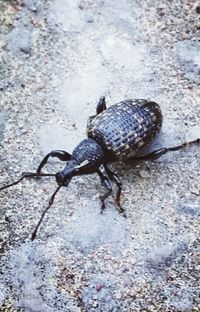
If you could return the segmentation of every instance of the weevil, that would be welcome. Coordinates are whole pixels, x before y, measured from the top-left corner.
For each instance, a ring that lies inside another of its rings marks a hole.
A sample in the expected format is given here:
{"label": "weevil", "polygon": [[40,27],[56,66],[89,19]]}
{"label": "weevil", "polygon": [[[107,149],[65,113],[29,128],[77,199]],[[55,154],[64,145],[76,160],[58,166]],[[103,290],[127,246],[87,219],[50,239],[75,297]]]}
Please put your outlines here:
{"label": "weevil", "polygon": [[[87,138],[80,142],[71,154],[63,150],[54,150],[47,154],[41,162],[35,172],[27,172],[22,174],[21,178],[14,182],[0,188],[0,191],[17,184],[25,178],[30,178],[46,176],[54,176],[58,185],[58,187],[52,195],[46,208],[43,212],[32,234],[31,239],[35,239],[38,229],[46,213],[53,204],[55,196],[62,186],[67,187],[71,181],[72,177],[87,174],[97,173],[100,179],[105,192],[100,194],[101,206],[101,211],[105,210],[105,200],[112,192],[111,182],[115,183],[117,187],[117,191],[115,200],[120,212],[125,213],[120,203],[120,197],[122,188],[122,184],[118,176],[108,167],[108,163],[120,160],[132,159],[137,161],[144,160],[155,160],[169,152],[177,151],[188,146],[195,144],[200,144],[200,138],[174,147],[162,148],[141,156],[141,152],[146,146],[150,144],[160,130],[162,125],[162,115],[160,107],[156,102],[150,101],[144,99],[136,100],[131,99],[122,101],[106,109],[105,97],[101,97],[96,108],[96,115],[89,117],[87,127]],[[65,162],[67,162],[63,170],[55,174],[44,173],[41,171],[51,156]],[[99,168],[104,167],[104,172]]]}

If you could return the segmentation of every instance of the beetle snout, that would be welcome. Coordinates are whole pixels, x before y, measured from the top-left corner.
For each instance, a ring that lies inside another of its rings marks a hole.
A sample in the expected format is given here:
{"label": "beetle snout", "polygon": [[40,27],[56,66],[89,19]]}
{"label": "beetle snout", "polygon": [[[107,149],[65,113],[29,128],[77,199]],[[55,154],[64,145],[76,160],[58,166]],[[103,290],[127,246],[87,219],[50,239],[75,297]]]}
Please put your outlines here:
{"label": "beetle snout", "polygon": [[56,175],[56,181],[58,185],[66,186],[67,187],[71,179],[71,178],[66,176],[63,172],[58,172]]}
{"label": "beetle snout", "polygon": [[56,181],[58,185],[63,185],[65,176],[64,175],[62,172],[58,172],[56,175]]}

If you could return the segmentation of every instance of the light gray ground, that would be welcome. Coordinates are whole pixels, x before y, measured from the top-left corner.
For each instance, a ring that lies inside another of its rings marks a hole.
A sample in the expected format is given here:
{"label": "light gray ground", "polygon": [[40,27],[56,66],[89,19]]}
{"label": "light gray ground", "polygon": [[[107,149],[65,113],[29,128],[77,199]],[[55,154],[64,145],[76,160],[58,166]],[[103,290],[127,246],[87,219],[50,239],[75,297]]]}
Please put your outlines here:
{"label": "light gray ground", "polygon": [[[24,171],[33,171],[47,152],[59,148],[71,152],[78,142],[85,137],[87,117],[95,113],[95,107],[99,97],[105,94],[108,106],[127,98],[151,98],[160,104],[164,117],[162,132],[152,147],[171,146],[200,137],[200,44],[199,40],[200,24],[200,3],[193,1],[175,1],[103,0],[6,1],[0,0],[0,52],[1,70],[0,93],[1,97],[0,128],[1,168],[0,185],[13,181]],[[123,185],[122,204],[128,214],[126,219],[118,213],[111,196],[107,201],[107,208],[101,215],[99,198],[100,182],[95,175],[74,178],[68,188],[61,189],[41,227],[36,240],[31,243],[30,236],[56,185],[53,177],[39,180],[27,180],[0,193],[1,205],[1,239],[0,311],[62,312],[95,311],[109,312],[166,311],[200,311],[199,286],[200,257],[199,252],[200,184],[200,145],[169,154],[156,161],[137,164],[113,164],[111,168],[120,175]],[[52,162],[46,167],[49,172],[61,169],[63,164]]]}

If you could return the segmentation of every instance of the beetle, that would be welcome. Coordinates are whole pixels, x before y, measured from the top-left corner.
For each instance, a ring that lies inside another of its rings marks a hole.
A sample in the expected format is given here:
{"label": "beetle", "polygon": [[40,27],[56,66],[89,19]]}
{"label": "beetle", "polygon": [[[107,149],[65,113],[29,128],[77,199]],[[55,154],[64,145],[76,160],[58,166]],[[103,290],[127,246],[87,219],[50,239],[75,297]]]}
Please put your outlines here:
{"label": "beetle", "polygon": [[[101,183],[104,188],[104,193],[100,194],[101,206],[101,213],[105,208],[105,200],[112,192],[111,181],[115,183],[117,187],[117,191],[115,200],[120,212],[124,213],[124,209],[120,206],[120,198],[122,186],[120,179],[115,173],[111,171],[107,164],[119,160],[123,161],[127,159],[132,159],[137,161],[142,160],[154,160],[171,151],[176,151],[194,144],[200,144],[200,138],[174,147],[165,148],[161,148],[145,155],[140,154],[143,149],[152,142],[156,135],[161,129],[163,119],[160,107],[156,102],[143,99],[129,99],[125,100],[106,108],[105,97],[101,97],[96,108],[96,115],[89,117],[87,127],[87,138],[80,142],[71,154],[62,150],[54,150],[47,154],[43,159],[35,172],[27,172],[22,174],[21,178],[14,182],[0,188],[0,191],[17,184],[25,178],[31,178],[45,176],[54,176],[58,185],[57,188],[50,198],[48,206],[43,212],[31,237],[33,241],[35,239],[38,229],[46,213],[53,204],[55,196],[62,186],[67,187],[71,181],[72,177],[87,174],[97,173],[100,177]],[[41,171],[51,156],[67,163],[63,170],[55,174],[44,173]],[[103,166],[105,172],[102,172],[100,167]]]}

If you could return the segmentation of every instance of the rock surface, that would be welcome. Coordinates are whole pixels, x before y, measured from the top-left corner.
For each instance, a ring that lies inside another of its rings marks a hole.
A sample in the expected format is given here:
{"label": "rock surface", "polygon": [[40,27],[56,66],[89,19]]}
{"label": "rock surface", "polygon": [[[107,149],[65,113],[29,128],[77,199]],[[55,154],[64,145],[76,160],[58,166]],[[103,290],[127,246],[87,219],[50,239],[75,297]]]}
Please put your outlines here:
{"label": "rock surface", "polygon": [[[27,180],[0,193],[1,268],[0,285],[0,311],[62,312],[95,311],[103,312],[182,311],[200,311],[199,286],[200,254],[199,250],[200,170],[199,145],[166,155],[156,161],[133,164],[112,164],[112,168],[121,178],[123,184],[122,204],[126,211],[126,219],[117,212],[112,196],[107,201],[106,210],[101,215],[99,198],[100,182],[95,175],[74,178],[68,187],[60,190],[51,209],[46,217],[34,242],[29,239],[32,232],[56,187],[54,178]],[[57,148],[71,151],[86,135],[85,130],[88,116],[93,115],[99,97],[105,94],[108,106],[126,98],[149,98],[159,103],[163,111],[164,121],[161,133],[152,145],[151,150],[164,146],[171,146],[200,137],[199,46],[199,3],[194,1],[152,1],[73,0],[33,1],[26,0],[0,1],[0,48],[1,72],[0,95],[1,99],[0,124],[1,171],[0,185],[16,180],[22,172],[35,170],[46,153]],[[44,170],[55,173],[64,165],[54,160],[49,162]]]}

